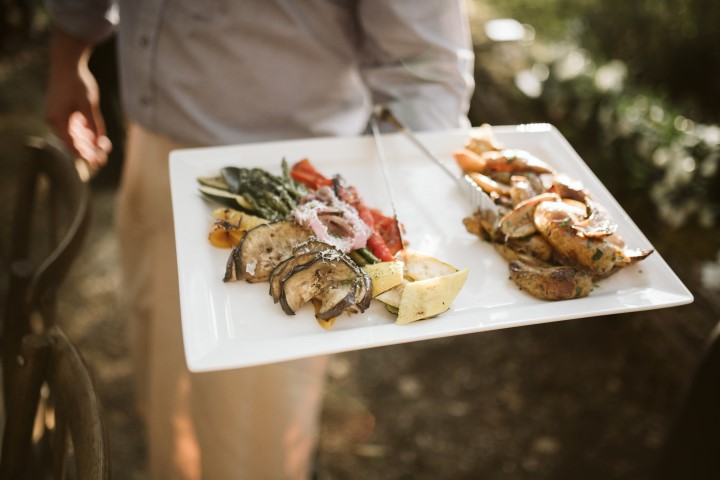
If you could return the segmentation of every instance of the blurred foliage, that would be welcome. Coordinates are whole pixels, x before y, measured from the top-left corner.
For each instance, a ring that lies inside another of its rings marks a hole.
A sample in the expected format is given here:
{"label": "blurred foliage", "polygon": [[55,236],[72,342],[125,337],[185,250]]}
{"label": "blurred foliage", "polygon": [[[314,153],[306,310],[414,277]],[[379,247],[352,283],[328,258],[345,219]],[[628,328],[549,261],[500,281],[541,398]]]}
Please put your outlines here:
{"label": "blurred foliage", "polygon": [[541,37],[549,41],[558,41],[573,38],[601,62],[613,59],[621,60],[632,67],[629,73],[631,82],[663,91],[691,117],[707,122],[720,122],[720,37],[717,30],[720,23],[720,2],[715,0],[476,0],[486,3],[502,14],[533,26]]}
{"label": "blurred foliage", "polygon": [[[720,224],[720,145],[719,107],[720,48],[714,47],[720,36],[712,31],[719,24],[720,2],[701,0],[668,0],[623,2],[618,0],[534,0],[486,0],[494,9],[497,17],[511,17],[532,26],[536,33],[535,42],[515,45],[525,55],[521,66],[515,61],[514,86],[525,95],[522,104],[517,103],[513,108],[530,111],[536,121],[547,121],[556,125],[582,154],[584,159],[615,196],[622,199],[652,199],[658,216],[669,226],[677,228],[690,223],[706,228]],[[707,77],[682,80],[690,74],[681,64],[696,64],[708,69]]]}

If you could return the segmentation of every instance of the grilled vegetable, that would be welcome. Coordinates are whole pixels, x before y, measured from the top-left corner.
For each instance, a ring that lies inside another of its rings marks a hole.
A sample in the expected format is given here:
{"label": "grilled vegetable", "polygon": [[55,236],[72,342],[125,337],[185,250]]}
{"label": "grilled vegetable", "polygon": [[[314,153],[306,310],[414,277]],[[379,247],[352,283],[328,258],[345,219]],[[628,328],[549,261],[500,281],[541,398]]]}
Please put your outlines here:
{"label": "grilled vegetable", "polygon": [[275,303],[279,303],[281,291],[281,284],[285,276],[295,267],[313,260],[318,253],[331,248],[331,246],[312,237],[310,239],[293,248],[292,255],[279,263],[272,271],[269,279],[270,285],[270,293]]}
{"label": "grilled vegetable", "polygon": [[227,264],[224,281],[245,280],[252,283],[267,281],[272,271],[281,261],[290,256],[294,247],[311,237],[312,233],[290,221],[278,221],[260,225],[248,231],[237,246],[233,249]]}
{"label": "grilled vegetable", "polygon": [[312,299],[316,311],[315,318],[322,320],[329,320],[338,317],[346,310],[354,306],[357,300],[356,296],[360,279],[356,277],[352,280],[335,282],[325,287],[323,291]]}
{"label": "grilled vegetable", "polygon": [[403,263],[398,261],[384,262],[367,265],[362,267],[365,272],[372,278],[372,296],[374,297],[402,283],[403,281]]}
{"label": "grilled vegetable", "polygon": [[245,230],[241,230],[238,226],[223,220],[216,220],[212,227],[208,237],[210,244],[217,248],[229,249],[237,245],[245,233]]}
{"label": "grilled vegetable", "polygon": [[200,190],[204,195],[213,200],[233,208],[240,208],[270,221],[285,219],[293,209],[297,207],[298,202],[307,192],[306,188],[291,178],[288,169],[287,163],[283,158],[282,165],[283,172],[281,176],[273,175],[261,168],[243,168],[230,166],[222,168],[220,177],[199,177]]}
{"label": "grilled vegetable", "polygon": [[467,280],[468,270],[464,269],[450,274],[409,283],[404,288],[399,306],[396,324],[403,325],[419,320],[429,318],[440,314],[448,310],[451,304]]}
{"label": "grilled vegetable", "polygon": [[371,280],[350,258],[328,245],[327,249],[314,253],[304,253],[296,256],[285,265],[274,272],[275,276],[283,275],[280,285],[279,301],[286,314],[293,315],[303,305],[312,300],[315,305],[317,319],[328,320],[338,316],[351,307],[364,311],[369,305],[371,297]]}
{"label": "grilled vegetable", "polygon": [[228,185],[225,181],[220,175],[216,177],[198,177],[197,179],[200,184],[206,186],[211,187],[217,189],[229,191]]}
{"label": "grilled vegetable", "polygon": [[249,212],[256,212],[254,205],[245,197],[219,188],[206,185],[201,185],[198,190],[206,197],[216,202],[231,208],[238,209]]}
{"label": "grilled vegetable", "polygon": [[296,163],[290,171],[290,176],[297,182],[303,184],[309,188],[316,190],[323,186],[332,186],[332,181],[323,175],[314,167],[310,161],[306,158]]}
{"label": "grilled vegetable", "polygon": [[509,263],[510,278],[520,287],[536,297],[545,300],[564,300],[588,296],[593,286],[592,275],[569,266],[541,267],[530,265],[521,261],[515,260]]}
{"label": "grilled vegetable", "polygon": [[211,215],[215,222],[214,222],[209,235],[209,240],[212,245],[219,248],[232,248],[238,244],[247,231],[261,224],[269,223],[268,221],[259,217],[231,208],[218,208],[213,211]]}
{"label": "grilled vegetable", "polygon": [[404,282],[375,297],[387,305],[389,311],[398,313],[397,324],[405,324],[437,315],[449,309],[450,305],[462,288],[467,278],[468,273],[467,269],[460,270],[431,256],[408,250],[403,250],[396,255],[396,259],[404,265],[403,274]]}
{"label": "grilled vegetable", "polygon": [[239,229],[247,231],[259,225],[269,223],[267,220],[250,214],[229,208],[218,208],[211,213],[211,217],[218,220],[227,222],[239,228]]}
{"label": "grilled vegetable", "polygon": [[[338,175],[333,178],[333,188],[337,196],[342,200],[353,206],[357,211],[359,216],[370,228],[373,231],[367,240],[367,247],[372,253],[376,257],[382,261],[393,261],[393,254],[398,251],[391,251],[378,230],[371,210],[365,204],[355,188],[347,183],[341,176]],[[399,238],[399,228],[396,222],[397,238]]]}

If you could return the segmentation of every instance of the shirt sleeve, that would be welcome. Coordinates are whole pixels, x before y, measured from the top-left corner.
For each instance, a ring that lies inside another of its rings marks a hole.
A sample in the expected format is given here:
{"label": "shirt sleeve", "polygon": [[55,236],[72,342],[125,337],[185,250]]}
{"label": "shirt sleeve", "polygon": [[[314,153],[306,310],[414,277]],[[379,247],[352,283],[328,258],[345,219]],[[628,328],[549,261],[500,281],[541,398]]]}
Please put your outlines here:
{"label": "shirt sleeve", "polygon": [[474,85],[473,69],[474,57],[468,22],[463,0],[361,0],[358,5],[358,15],[363,53],[361,71],[375,104],[383,104],[412,129],[419,130],[454,128],[468,125],[467,114]]}
{"label": "shirt sleeve", "polygon": [[115,0],[44,0],[47,10],[52,22],[65,32],[75,37],[95,43],[102,41],[112,33],[119,20],[118,7]]}

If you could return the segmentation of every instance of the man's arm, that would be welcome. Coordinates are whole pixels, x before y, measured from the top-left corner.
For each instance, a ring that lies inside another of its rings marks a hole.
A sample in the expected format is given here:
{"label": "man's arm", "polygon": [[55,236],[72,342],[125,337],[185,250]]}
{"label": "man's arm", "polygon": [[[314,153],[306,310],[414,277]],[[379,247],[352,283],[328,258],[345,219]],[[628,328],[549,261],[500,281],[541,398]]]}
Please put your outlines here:
{"label": "man's arm", "polygon": [[111,148],[110,140],[106,136],[105,128],[99,105],[99,90],[94,77],[87,66],[92,49],[92,43],[74,37],[55,27],[51,38],[50,59],[50,72],[46,116],[48,122],[56,135],[69,147],[94,167],[104,165]]}
{"label": "man's arm", "polygon": [[361,39],[364,58],[362,72],[366,83],[372,93],[374,103],[387,105],[405,123],[412,129],[421,130],[452,128],[466,125],[470,98],[474,88],[473,70],[474,58],[468,23],[463,0],[434,0],[430,2],[414,0],[362,0],[359,5],[359,18],[362,35]]}
{"label": "man's arm", "polygon": [[93,45],[109,35],[117,21],[117,11],[110,0],[88,0],[83,2],[59,0],[48,0],[47,6],[54,24],[50,48],[50,72],[46,113],[47,120],[56,135],[69,147],[94,167],[104,164],[111,147],[110,142],[106,135],[104,123],[100,110],[98,85],[88,67],[88,62],[92,51]]}

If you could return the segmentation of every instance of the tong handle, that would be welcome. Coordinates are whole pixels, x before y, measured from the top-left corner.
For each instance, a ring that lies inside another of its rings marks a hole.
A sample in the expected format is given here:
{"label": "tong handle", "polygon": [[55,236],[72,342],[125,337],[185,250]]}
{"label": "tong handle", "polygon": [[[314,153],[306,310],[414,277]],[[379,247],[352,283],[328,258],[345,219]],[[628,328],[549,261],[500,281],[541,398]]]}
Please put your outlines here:
{"label": "tong handle", "polygon": [[396,130],[405,134],[408,139],[430,159],[437,165],[456,183],[461,184],[461,180],[443,163],[421,142],[417,138],[414,133],[409,130],[387,107],[381,105],[376,107],[375,106],[374,115],[378,120],[391,124]]}

